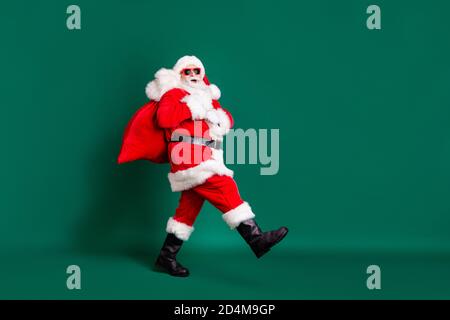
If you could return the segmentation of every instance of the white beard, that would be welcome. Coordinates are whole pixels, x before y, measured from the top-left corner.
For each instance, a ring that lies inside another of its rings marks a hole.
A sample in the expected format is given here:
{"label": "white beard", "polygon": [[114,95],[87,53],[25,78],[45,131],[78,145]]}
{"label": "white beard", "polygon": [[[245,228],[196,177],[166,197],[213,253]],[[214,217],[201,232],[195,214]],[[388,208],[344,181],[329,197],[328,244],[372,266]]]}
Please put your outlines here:
{"label": "white beard", "polygon": [[204,90],[208,89],[208,87],[201,78],[200,80],[199,78],[198,82],[193,82],[183,79],[180,80],[180,81],[183,88],[191,90],[194,89]]}
{"label": "white beard", "polygon": [[210,87],[205,84],[201,79],[201,81],[197,83],[193,83],[186,81],[181,80],[181,88],[185,90],[191,94],[191,95],[195,95],[200,96],[206,98],[204,99],[212,100],[212,96],[211,92]]}

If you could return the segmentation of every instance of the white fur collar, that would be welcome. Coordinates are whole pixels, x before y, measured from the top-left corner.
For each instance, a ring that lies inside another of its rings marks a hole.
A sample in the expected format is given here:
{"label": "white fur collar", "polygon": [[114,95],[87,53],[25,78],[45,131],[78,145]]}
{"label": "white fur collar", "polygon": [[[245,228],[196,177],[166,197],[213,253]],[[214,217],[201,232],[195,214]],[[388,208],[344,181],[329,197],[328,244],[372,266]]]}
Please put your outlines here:
{"label": "white fur collar", "polygon": [[[148,98],[155,101],[159,101],[164,94],[168,91],[174,88],[181,88],[185,89],[182,85],[180,80],[180,76],[174,71],[170,69],[162,68],[155,73],[155,79],[148,83],[146,87],[146,94]],[[218,87],[214,84],[210,84],[209,88],[211,99],[216,100],[220,99],[221,93]]]}

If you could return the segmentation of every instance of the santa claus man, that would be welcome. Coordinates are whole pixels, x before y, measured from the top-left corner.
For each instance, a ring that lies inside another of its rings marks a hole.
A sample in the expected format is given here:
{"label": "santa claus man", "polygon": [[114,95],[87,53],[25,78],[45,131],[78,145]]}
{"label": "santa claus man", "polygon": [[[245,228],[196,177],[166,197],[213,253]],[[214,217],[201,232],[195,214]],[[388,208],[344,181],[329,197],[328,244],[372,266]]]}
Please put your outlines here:
{"label": "santa claus man", "polygon": [[274,231],[263,232],[256,223],[254,214],[249,204],[241,198],[231,170],[225,166],[223,159],[222,141],[224,136],[233,125],[233,119],[230,113],[221,107],[218,101],[221,93],[217,86],[209,83],[205,74],[205,68],[202,62],[194,56],[184,56],[178,60],[172,69],[160,69],[155,75],[155,79],[147,85],[146,92],[150,99],[158,102],[156,114],[156,124],[165,131],[165,135],[168,142],[168,157],[171,168],[168,176],[172,191],[181,193],[178,207],[172,217],[168,219],[166,231],[168,233],[155,265],[173,276],[185,277],[189,275],[188,269],[178,262],[176,257],[184,241],[188,240],[194,229],[193,225],[206,199],[221,212],[223,219],[230,228],[238,231],[258,258],[262,256],[286,236],[288,230],[285,226]]}

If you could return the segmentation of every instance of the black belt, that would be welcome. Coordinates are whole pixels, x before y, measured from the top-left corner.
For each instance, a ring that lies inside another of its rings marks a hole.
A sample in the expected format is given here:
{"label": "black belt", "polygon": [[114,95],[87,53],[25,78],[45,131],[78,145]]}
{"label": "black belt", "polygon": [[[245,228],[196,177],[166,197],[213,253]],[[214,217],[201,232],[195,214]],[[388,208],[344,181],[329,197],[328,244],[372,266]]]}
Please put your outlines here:
{"label": "black belt", "polygon": [[175,132],[174,132],[171,137],[171,142],[185,142],[194,144],[201,145],[220,150],[222,149],[222,143],[221,141],[211,140],[199,137],[194,137],[186,135],[179,134]]}

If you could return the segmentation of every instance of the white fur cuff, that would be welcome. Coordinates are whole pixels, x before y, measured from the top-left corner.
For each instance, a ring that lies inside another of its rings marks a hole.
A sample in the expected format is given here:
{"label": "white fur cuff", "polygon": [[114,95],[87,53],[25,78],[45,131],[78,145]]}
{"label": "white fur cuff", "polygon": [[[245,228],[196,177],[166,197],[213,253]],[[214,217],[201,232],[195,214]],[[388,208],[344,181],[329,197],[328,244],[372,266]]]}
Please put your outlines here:
{"label": "white fur cuff", "polygon": [[221,92],[219,88],[215,85],[214,84],[210,84],[209,86],[211,94],[212,99],[217,100],[219,100],[221,96]]}
{"label": "white fur cuff", "polygon": [[222,109],[220,108],[216,110],[219,119],[219,123],[222,128],[224,128],[225,132],[225,134],[228,133],[229,130],[231,125],[230,119],[226,112]]}
{"label": "white fur cuff", "polygon": [[215,115],[217,119],[218,120],[216,124],[211,124],[209,127],[209,133],[211,137],[215,140],[221,141],[223,140],[223,136],[227,134],[229,132],[231,124],[230,120],[228,116],[224,110],[220,108],[221,109],[215,109]]}
{"label": "white fur cuff", "polygon": [[228,225],[231,229],[235,229],[241,222],[251,219],[253,219],[255,216],[251,208],[247,202],[243,203],[237,207],[223,214],[222,216],[224,220]]}
{"label": "white fur cuff", "polygon": [[207,111],[203,104],[203,101],[198,96],[190,94],[190,95],[185,96],[181,101],[186,103],[191,112],[192,118],[194,120],[200,120],[205,118],[206,112]]}
{"label": "white fur cuff", "polygon": [[167,223],[166,232],[174,234],[178,239],[185,241],[187,241],[189,238],[194,229],[194,227],[188,225],[177,221],[171,217],[170,217]]}

